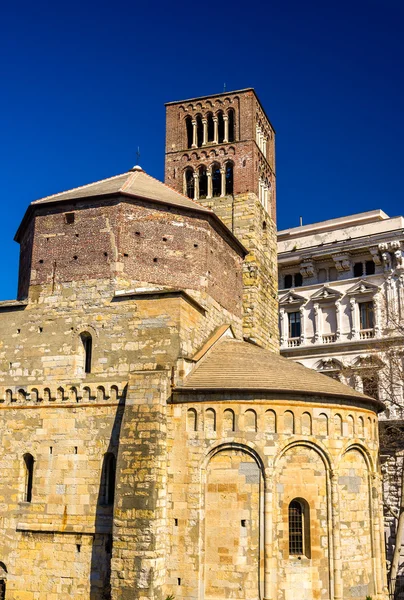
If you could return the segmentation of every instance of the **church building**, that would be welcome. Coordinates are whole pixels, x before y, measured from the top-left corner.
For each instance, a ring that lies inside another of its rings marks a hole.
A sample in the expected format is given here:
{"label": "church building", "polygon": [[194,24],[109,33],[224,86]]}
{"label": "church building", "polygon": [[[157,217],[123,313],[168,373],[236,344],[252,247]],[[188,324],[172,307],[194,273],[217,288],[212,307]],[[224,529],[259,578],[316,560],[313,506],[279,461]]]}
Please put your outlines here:
{"label": "church building", "polygon": [[355,598],[387,600],[377,418],[384,407],[381,401],[280,356],[278,335],[275,145],[274,130],[253,88],[167,104],[165,185],[136,167],[123,174],[31,202],[14,239],[20,244],[18,299],[0,302],[0,470],[0,599],[13,600],[153,600],[226,600],[350,600]]}

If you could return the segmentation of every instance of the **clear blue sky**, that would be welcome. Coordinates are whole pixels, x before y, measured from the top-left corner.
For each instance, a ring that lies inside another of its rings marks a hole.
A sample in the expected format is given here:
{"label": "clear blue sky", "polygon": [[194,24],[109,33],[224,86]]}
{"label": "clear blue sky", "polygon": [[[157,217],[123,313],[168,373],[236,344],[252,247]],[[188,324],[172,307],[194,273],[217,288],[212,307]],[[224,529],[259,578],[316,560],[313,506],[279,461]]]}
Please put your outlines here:
{"label": "clear blue sky", "polygon": [[12,239],[28,203],[34,199],[125,171],[136,163],[136,149],[140,146],[142,168],[163,180],[165,120],[164,102],[222,91],[254,86],[277,132],[278,228],[295,227],[301,214],[305,223],[382,207],[390,215],[403,214],[403,156],[404,128],[403,105],[404,42],[403,35],[404,7],[402,0],[291,1],[188,3],[182,1],[170,2],[45,2],[21,2],[3,4],[0,24],[1,74],[0,117],[0,162],[2,186],[2,232],[3,256],[0,298],[15,298],[19,247]]}

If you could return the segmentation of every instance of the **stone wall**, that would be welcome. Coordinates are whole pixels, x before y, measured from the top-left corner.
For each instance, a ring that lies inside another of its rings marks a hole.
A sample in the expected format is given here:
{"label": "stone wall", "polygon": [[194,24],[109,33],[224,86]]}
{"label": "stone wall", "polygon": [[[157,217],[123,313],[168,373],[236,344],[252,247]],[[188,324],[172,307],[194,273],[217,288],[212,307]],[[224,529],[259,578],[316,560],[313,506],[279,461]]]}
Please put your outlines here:
{"label": "stone wall", "polygon": [[[374,413],[353,407],[327,403],[322,398],[306,403],[292,399],[285,401],[250,395],[249,401],[234,393],[220,394],[190,396],[176,395],[168,414],[168,497],[167,514],[171,545],[168,552],[166,592],[182,598],[196,599],[204,596],[241,599],[255,597],[258,587],[263,597],[274,600],[329,598],[384,597],[384,581],[383,540],[379,507],[381,484],[377,469],[377,421]],[[307,503],[309,511],[308,538],[303,554],[294,556],[289,553],[288,506],[296,498]],[[223,524],[226,520],[231,525],[226,532]],[[251,579],[252,568],[256,578]]]}

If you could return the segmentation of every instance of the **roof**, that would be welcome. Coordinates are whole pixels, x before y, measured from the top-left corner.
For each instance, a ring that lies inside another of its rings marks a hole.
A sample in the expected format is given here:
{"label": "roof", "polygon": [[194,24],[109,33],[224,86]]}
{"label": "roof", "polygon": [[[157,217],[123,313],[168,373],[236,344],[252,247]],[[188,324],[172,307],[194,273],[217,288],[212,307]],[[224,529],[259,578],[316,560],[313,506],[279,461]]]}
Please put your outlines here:
{"label": "roof", "polygon": [[164,203],[212,214],[214,212],[187,197],[179,193],[158,180],[145,173],[140,167],[135,167],[128,172],[82,186],[66,191],[42,198],[31,203],[33,205],[82,199],[83,198],[101,196],[112,194],[122,194],[139,198],[146,198]]}
{"label": "roof", "polygon": [[182,385],[177,387],[174,391],[208,391],[212,392],[221,390],[262,391],[303,395],[332,397],[336,399],[348,400],[362,404],[370,404],[372,408],[380,411],[384,409],[383,403],[367,396],[340,382],[262,348],[250,343],[229,338],[222,338],[199,362]]}
{"label": "roof", "polygon": [[128,172],[92,183],[55,194],[33,201],[29,206],[17,231],[14,239],[18,242],[27,222],[35,208],[45,205],[95,198],[99,198],[118,195],[130,198],[149,201],[167,206],[172,206],[204,214],[210,218],[223,237],[228,239],[241,255],[247,255],[247,250],[228,228],[224,224],[214,211],[201,205],[144,172],[141,167],[135,166]]}

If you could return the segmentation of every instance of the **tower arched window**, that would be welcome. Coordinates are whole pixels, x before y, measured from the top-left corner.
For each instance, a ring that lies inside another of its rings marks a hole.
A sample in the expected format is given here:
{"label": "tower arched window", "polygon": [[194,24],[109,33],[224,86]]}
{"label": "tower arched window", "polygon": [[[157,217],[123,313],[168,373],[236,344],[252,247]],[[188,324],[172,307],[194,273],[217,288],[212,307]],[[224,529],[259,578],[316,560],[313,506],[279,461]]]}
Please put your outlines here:
{"label": "tower arched window", "polygon": [[199,198],[205,198],[207,197],[208,189],[208,182],[207,171],[206,167],[203,165],[199,167],[198,176],[199,174]]}
{"label": "tower arched window", "polygon": [[229,195],[233,194],[233,163],[229,162],[227,164],[226,162],[225,177],[225,187],[226,185],[225,194]]}
{"label": "tower arched window", "polygon": [[24,464],[24,475],[25,479],[24,484],[24,502],[31,502],[32,500],[33,477],[34,465],[34,457],[28,453],[23,456]]}
{"label": "tower arched window", "polygon": [[228,141],[232,143],[235,139],[235,129],[234,131],[235,126],[234,111],[233,109],[229,109],[228,114]]}
{"label": "tower arched window", "polygon": [[296,498],[290,502],[288,512],[289,550],[289,555],[301,556],[304,555],[310,558],[310,524],[309,507],[306,501],[300,498]]}
{"label": "tower arched window", "polygon": [[102,487],[101,491],[102,499],[102,504],[107,505],[113,505],[114,501],[115,490],[116,468],[116,462],[115,457],[111,452],[107,452],[104,457],[102,473],[102,479],[101,483]]}
{"label": "tower arched window", "polygon": [[87,332],[82,332],[80,336],[83,347],[84,353],[84,369],[85,373],[91,373],[92,361],[92,338],[91,334]]}
{"label": "tower arched window", "polygon": [[223,114],[221,111],[217,114],[218,120],[218,142],[221,143],[223,142],[224,138],[224,123]]}
{"label": "tower arched window", "polygon": [[186,131],[187,147],[187,148],[191,148],[192,147],[193,139],[193,131],[192,118],[188,115],[185,120]]}
{"label": "tower arched window", "polygon": [[208,142],[213,142],[214,138],[214,125],[213,116],[210,112],[207,116],[207,126]]}
{"label": "tower arched window", "polygon": [[196,119],[196,123],[197,143],[197,147],[201,147],[203,143],[203,125],[201,116],[197,116]]}
{"label": "tower arched window", "polygon": [[212,193],[213,197],[217,197],[221,196],[221,172],[220,165],[216,163],[215,162],[212,166]]}
{"label": "tower arched window", "polygon": [[188,196],[190,199],[194,199],[195,186],[193,169],[189,168],[185,170],[184,175],[184,195]]}

